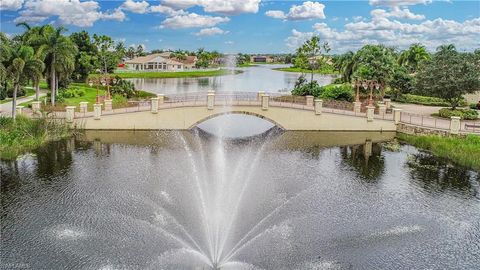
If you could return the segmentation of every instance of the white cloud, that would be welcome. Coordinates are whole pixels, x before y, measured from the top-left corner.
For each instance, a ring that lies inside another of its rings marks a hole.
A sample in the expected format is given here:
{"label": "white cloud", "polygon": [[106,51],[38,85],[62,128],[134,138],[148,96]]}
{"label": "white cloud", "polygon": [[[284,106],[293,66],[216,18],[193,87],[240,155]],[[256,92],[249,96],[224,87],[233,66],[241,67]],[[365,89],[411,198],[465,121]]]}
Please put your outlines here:
{"label": "white cloud", "polygon": [[126,10],[134,13],[143,14],[147,12],[149,5],[149,3],[145,1],[138,1],[138,2],[131,0],[126,0],[121,6],[122,8]]}
{"label": "white cloud", "polygon": [[277,10],[270,10],[265,13],[267,16],[279,19],[295,20],[318,19],[325,19],[324,11],[325,5],[321,4],[323,3],[307,1],[300,5],[294,5],[290,8],[288,13],[286,15],[283,11]]}
{"label": "white cloud", "polygon": [[224,22],[228,22],[230,19],[227,17],[216,17],[203,15],[199,15],[195,13],[188,13],[190,14],[178,15],[174,16],[166,19],[162,22],[160,28],[171,28],[175,29],[182,28],[193,28],[208,27],[212,27],[220,23]]}
{"label": "white cloud", "polygon": [[270,10],[266,12],[265,11],[265,15],[273,18],[280,19],[286,19],[286,16],[284,12],[279,10]]}
{"label": "white cloud", "polygon": [[229,15],[233,15],[243,13],[256,13],[258,12],[260,0],[200,0],[200,5],[204,7],[204,12],[211,12]]}
{"label": "white cloud", "polygon": [[113,11],[115,12],[109,13],[104,13],[101,15],[101,19],[105,20],[109,20],[124,21],[126,17],[125,13],[119,8],[118,8]]}
{"label": "white cloud", "polygon": [[178,10],[168,6],[162,5],[157,5],[155,6],[151,6],[149,10],[149,12],[156,13],[160,13],[165,14],[169,16],[172,16],[186,14],[188,13],[181,9]]}
{"label": "white cloud", "polygon": [[23,4],[24,1],[22,0],[3,0],[1,1],[0,2],[0,10],[10,10],[15,11],[21,8]]}
{"label": "white cloud", "polygon": [[412,13],[409,9],[401,9],[398,7],[394,7],[389,13],[388,11],[381,9],[375,9],[371,11],[371,13],[372,17],[377,18],[386,18],[390,17],[406,19],[417,20],[421,20],[425,19],[425,15],[416,14]]}
{"label": "white cloud", "polygon": [[374,6],[385,6],[392,7],[405,6],[421,4],[428,4],[432,3],[432,0],[370,0],[369,3]]}
{"label": "white cloud", "polygon": [[428,49],[433,50],[440,45],[450,43],[456,44],[459,49],[471,50],[480,46],[480,18],[477,18],[460,22],[438,18],[434,20],[428,20],[415,24],[401,22],[382,17],[368,21],[364,21],[347,23],[342,31],[331,28],[326,23],[315,23],[313,32],[301,32],[293,30],[291,36],[286,39],[287,46],[294,48],[298,47],[305,40],[314,35],[318,35],[321,39],[330,43],[333,50],[339,52],[350,50],[355,50],[366,44],[384,44],[388,46],[393,46],[401,48],[405,48],[414,43],[421,43],[427,46]]}
{"label": "white cloud", "polygon": [[164,0],[162,1],[164,5],[171,7],[175,9],[183,9],[195,6],[196,5],[199,3],[199,0]]}
{"label": "white cloud", "polygon": [[226,34],[230,31],[226,31],[221,29],[217,27],[213,27],[211,28],[205,28],[200,30],[200,31],[194,34],[197,36],[206,36],[221,35]]}
{"label": "white cloud", "polygon": [[224,43],[228,45],[231,45],[235,43],[232,41],[225,41]]}
{"label": "white cloud", "polygon": [[81,2],[78,0],[35,0],[25,2],[24,9],[19,12],[20,16],[15,19],[15,22],[41,22],[52,16],[58,16],[59,23],[85,27],[90,27],[98,20],[115,20],[122,21],[126,18],[121,10],[117,9],[112,13],[103,13],[99,11],[100,7],[97,1],[89,1]]}
{"label": "white cloud", "polygon": [[162,3],[174,9],[184,9],[189,8],[195,6],[202,6],[205,12],[209,12],[222,14],[229,15],[234,15],[242,13],[257,13],[259,8],[260,0],[163,0]]}

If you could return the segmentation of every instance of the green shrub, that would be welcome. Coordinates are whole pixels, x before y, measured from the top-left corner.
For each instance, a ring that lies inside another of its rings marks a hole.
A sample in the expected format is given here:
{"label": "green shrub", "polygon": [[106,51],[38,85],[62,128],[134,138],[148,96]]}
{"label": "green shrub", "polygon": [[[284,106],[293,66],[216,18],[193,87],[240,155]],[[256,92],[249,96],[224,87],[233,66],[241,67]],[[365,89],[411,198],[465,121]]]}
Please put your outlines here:
{"label": "green shrub", "polygon": [[295,88],[292,92],[293,95],[304,96],[310,95],[315,96],[317,97],[321,95],[322,87],[319,86],[317,81],[312,81],[311,83],[307,83],[303,84],[298,87]]}
{"label": "green shrub", "polygon": [[111,93],[121,95],[128,98],[134,97],[136,93],[134,85],[132,82],[121,79],[118,75],[116,78],[116,83],[112,85],[111,89]]}
{"label": "green shrub", "polygon": [[409,94],[405,94],[398,96],[395,100],[396,102],[405,103],[410,103],[423,105],[430,106],[450,106],[450,104],[441,98],[424,96]]}
{"label": "green shrub", "polygon": [[333,100],[339,100],[352,102],[354,99],[354,91],[351,85],[347,84],[331,84],[326,86],[322,87],[320,96],[322,99]]}
{"label": "green shrub", "polygon": [[439,116],[443,118],[451,118],[452,116],[456,116],[461,117],[462,120],[474,120],[478,119],[478,115],[477,111],[469,109],[457,109],[453,110],[449,108],[444,108],[439,110],[438,116]]}
{"label": "green shrub", "polygon": [[470,109],[477,110],[479,110],[480,108],[476,107],[479,106],[475,103],[472,103],[469,105]]}

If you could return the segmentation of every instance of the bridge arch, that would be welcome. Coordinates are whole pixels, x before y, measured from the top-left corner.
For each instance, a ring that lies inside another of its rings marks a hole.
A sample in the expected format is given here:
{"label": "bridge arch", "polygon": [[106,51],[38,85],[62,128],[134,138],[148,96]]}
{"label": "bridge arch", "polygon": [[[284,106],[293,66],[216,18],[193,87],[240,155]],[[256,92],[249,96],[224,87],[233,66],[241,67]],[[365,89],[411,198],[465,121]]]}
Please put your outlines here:
{"label": "bridge arch", "polygon": [[276,121],[264,115],[259,114],[254,112],[242,111],[238,111],[232,110],[234,111],[226,111],[212,114],[202,118],[197,121],[191,125],[188,129],[192,129],[196,127],[200,124],[210,119],[211,119],[224,115],[237,114],[237,115],[241,114],[253,116],[267,121],[271,123],[277,127],[283,130],[287,129],[284,127]]}

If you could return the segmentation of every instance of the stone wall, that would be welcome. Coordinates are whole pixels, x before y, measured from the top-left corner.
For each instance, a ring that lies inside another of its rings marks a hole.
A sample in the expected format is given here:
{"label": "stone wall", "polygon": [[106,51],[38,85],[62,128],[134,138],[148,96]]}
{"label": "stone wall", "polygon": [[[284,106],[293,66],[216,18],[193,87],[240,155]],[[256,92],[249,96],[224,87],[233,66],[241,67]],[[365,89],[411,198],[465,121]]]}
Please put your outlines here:
{"label": "stone wall", "polygon": [[397,132],[412,135],[434,135],[447,136],[451,135],[449,130],[438,129],[413,125],[411,125],[403,123],[399,123],[397,126]]}

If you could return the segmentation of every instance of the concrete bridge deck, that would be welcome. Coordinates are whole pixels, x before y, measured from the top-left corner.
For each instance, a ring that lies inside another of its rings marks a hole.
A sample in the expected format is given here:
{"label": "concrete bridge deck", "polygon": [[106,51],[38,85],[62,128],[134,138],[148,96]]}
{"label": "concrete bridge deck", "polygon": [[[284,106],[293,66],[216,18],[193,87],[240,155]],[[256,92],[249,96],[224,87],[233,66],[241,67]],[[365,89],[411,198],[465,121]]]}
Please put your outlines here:
{"label": "concrete bridge deck", "polygon": [[285,130],[350,131],[395,131],[396,127],[391,114],[373,115],[373,110],[370,118],[364,113],[322,107],[322,101],[311,98],[285,98],[279,94],[259,95],[255,93],[216,94],[212,92],[207,94],[203,93],[154,98],[151,102],[147,102],[136,107],[104,111],[99,115],[98,110],[94,112],[74,112],[73,122],[75,126],[88,130],[184,130],[193,128],[203,121],[225,114],[243,114],[255,116],[266,120]]}

